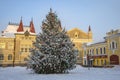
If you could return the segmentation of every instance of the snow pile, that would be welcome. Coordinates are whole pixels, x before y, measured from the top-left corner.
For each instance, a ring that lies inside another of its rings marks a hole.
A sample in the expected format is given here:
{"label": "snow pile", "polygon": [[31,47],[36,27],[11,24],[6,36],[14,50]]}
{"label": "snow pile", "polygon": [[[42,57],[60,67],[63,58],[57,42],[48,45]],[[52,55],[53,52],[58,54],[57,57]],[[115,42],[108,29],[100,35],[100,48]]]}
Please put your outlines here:
{"label": "snow pile", "polygon": [[80,67],[82,66],[78,66],[73,70],[69,72],[71,73],[67,74],[46,74],[48,75],[44,74],[36,74],[32,72],[34,71],[27,70],[26,67],[14,67],[0,68],[0,80],[120,80],[120,66],[116,66],[113,68],[90,68],[90,70],[87,69],[89,68]]}

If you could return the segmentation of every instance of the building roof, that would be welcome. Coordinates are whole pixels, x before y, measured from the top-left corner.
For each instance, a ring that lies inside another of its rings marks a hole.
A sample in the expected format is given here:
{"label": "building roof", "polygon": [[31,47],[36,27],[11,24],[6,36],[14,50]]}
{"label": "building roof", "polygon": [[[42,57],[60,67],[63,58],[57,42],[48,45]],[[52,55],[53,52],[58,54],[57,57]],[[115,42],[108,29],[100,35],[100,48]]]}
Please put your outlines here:
{"label": "building roof", "polygon": [[23,32],[24,31],[23,27],[22,18],[21,18],[19,26],[17,29],[17,32]]}
{"label": "building roof", "polygon": [[1,32],[3,33],[0,34],[0,37],[5,37],[14,38],[15,36],[15,34],[23,34],[27,31],[29,31],[30,34],[35,35],[36,35],[34,26],[33,21],[30,22],[30,26],[23,25],[22,21],[21,19],[20,24],[16,23],[10,23],[9,21],[9,23],[5,30]]}
{"label": "building roof", "polygon": [[[19,26],[19,24],[15,23],[9,23],[7,27],[4,31],[4,33],[17,33],[17,30]],[[27,30],[30,30],[30,27],[28,26],[23,26],[24,32]]]}

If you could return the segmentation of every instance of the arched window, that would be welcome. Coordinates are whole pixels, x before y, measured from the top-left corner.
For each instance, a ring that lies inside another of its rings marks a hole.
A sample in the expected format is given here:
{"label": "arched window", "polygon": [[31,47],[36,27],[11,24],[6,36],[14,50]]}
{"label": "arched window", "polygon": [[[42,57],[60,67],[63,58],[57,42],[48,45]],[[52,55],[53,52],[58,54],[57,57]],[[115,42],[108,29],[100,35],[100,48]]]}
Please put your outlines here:
{"label": "arched window", "polygon": [[0,54],[0,60],[4,60],[4,55],[2,54]]}
{"label": "arched window", "polygon": [[9,54],[8,56],[8,60],[12,60],[12,54]]}
{"label": "arched window", "polygon": [[112,42],[112,49],[115,49],[115,44],[116,43]]}
{"label": "arched window", "polygon": [[112,49],[116,49],[117,47],[117,43],[114,41],[112,41],[110,45],[111,50]]}
{"label": "arched window", "polygon": [[74,35],[76,39],[77,37],[78,39],[78,33],[76,31]]}
{"label": "arched window", "polygon": [[117,41],[115,47],[117,48]]}

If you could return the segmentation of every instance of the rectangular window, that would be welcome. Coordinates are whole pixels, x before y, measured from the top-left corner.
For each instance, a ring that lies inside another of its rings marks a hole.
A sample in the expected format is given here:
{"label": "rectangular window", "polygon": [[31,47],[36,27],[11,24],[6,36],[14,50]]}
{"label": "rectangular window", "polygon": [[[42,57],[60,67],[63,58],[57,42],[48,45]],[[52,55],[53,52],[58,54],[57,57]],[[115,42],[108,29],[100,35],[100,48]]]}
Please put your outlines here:
{"label": "rectangular window", "polygon": [[103,65],[103,60],[101,60],[101,65]]}
{"label": "rectangular window", "polygon": [[116,43],[112,42],[112,49],[115,49],[115,44]]}
{"label": "rectangular window", "polygon": [[98,56],[98,49],[96,49],[96,53]]}
{"label": "rectangular window", "polygon": [[28,48],[29,50],[30,53],[31,48]]}
{"label": "rectangular window", "polygon": [[99,60],[97,60],[97,66],[99,64]]}
{"label": "rectangular window", "polygon": [[25,48],[25,52],[27,52],[27,48]]}
{"label": "rectangular window", "polygon": [[89,53],[89,49],[87,53],[88,55]]}
{"label": "rectangular window", "polygon": [[102,54],[102,48],[100,48],[100,54]]}
{"label": "rectangular window", "polygon": [[14,49],[14,44],[12,43],[8,43],[8,49]]}
{"label": "rectangular window", "polygon": [[0,43],[0,48],[4,49],[6,44],[4,43]]}
{"label": "rectangular window", "polygon": [[94,56],[94,50],[93,48],[92,53]]}
{"label": "rectangular window", "polygon": [[2,54],[0,54],[0,60],[4,60],[4,55]]}
{"label": "rectangular window", "polygon": [[24,48],[21,48],[21,52],[24,52]]}
{"label": "rectangular window", "polygon": [[91,48],[89,52],[91,53],[89,54],[93,54],[91,52]]}
{"label": "rectangular window", "polygon": [[104,60],[104,65],[106,65],[106,60]]}
{"label": "rectangular window", "polygon": [[104,54],[106,54],[106,50],[104,46]]}
{"label": "rectangular window", "polygon": [[86,51],[84,51],[84,55],[86,56]]}

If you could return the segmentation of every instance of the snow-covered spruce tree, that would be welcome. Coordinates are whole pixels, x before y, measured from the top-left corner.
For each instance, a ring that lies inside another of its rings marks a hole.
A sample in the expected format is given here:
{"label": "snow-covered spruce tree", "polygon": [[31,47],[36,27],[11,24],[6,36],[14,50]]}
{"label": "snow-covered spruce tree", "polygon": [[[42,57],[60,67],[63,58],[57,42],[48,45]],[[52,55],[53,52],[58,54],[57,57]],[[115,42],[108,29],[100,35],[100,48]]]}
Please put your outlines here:
{"label": "snow-covered spruce tree", "polygon": [[31,55],[29,56],[30,60],[28,62],[28,68],[34,69],[35,73],[43,74],[60,73],[65,73],[74,68],[75,68],[76,60],[77,50],[75,50],[74,45],[66,33],[65,29],[62,29],[60,20],[58,19],[56,14],[52,12],[51,8],[50,11],[48,15],[46,17],[46,21],[45,19],[42,23],[42,31],[38,36],[37,34],[36,40],[37,41],[33,43],[34,47],[34,48],[31,49]]}

